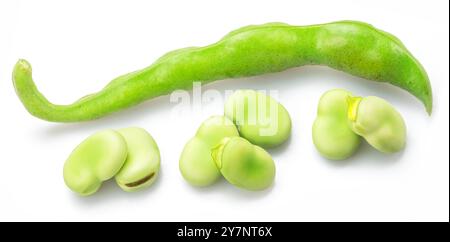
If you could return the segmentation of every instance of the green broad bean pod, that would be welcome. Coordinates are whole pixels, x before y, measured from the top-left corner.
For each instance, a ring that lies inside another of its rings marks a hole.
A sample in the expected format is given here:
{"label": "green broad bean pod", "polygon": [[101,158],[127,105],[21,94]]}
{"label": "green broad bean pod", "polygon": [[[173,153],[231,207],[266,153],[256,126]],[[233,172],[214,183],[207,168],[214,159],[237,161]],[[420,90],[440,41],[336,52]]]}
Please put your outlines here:
{"label": "green broad bean pod", "polygon": [[198,81],[206,83],[222,79],[251,76],[280,71],[304,65],[323,65],[371,80],[388,83],[400,87],[418,98],[424,105],[429,114],[432,110],[432,92],[428,77],[423,67],[398,39],[392,35],[365,23],[354,21],[340,21],[324,24],[301,26],[293,26],[281,23],[271,23],[244,27],[230,33],[214,44],[202,47],[194,47],[176,50],[168,53],[146,68],[123,75],[113,80],[105,87],[96,93],[86,96],[71,104],[61,105],[51,103],[37,88],[33,80],[31,65],[25,60],[19,60],[13,69],[13,81],[16,92],[26,109],[33,115],[41,119],[57,122],[74,122],[96,119],[159,96],[168,94],[176,89],[190,89],[193,82]]}

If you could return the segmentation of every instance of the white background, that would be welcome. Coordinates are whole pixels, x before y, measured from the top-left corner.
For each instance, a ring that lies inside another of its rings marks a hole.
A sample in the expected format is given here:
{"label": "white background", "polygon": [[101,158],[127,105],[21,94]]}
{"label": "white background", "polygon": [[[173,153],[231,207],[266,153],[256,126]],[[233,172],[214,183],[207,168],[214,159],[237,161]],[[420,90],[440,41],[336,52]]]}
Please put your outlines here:
{"label": "white background", "polygon": [[[0,1],[0,104],[1,108],[0,143],[0,220],[74,220],[223,221],[285,221],[381,221],[449,220],[449,22],[448,1],[242,1],[118,1]],[[206,189],[193,188],[184,181],[178,169],[178,158],[185,143],[194,133],[202,121],[210,115],[223,113],[223,100],[204,103],[201,112],[188,111],[184,116],[173,115],[174,103],[170,103],[168,95],[96,121],[71,124],[51,123],[37,119],[27,113],[15,94],[11,80],[11,70],[18,58],[25,58],[31,62],[37,87],[53,102],[65,104],[98,90],[116,76],[148,66],[165,52],[182,47],[207,45],[216,41],[228,32],[244,25],[278,21],[299,25],[321,23],[343,19],[360,20],[370,23],[399,37],[424,66],[430,77],[434,93],[434,113],[429,117],[421,104],[411,95],[396,87],[364,80],[324,67],[302,67],[275,74],[217,82],[204,88],[222,91],[248,88],[278,91],[280,100],[291,113],[293,124],[292,138],[284,146],[270,151],[276,161],[277,175],[274,187],[264,192],[245,192],[222,181]],[[62,176],[62,167],[69,153],[81,140],[99,129],[139,126],[147,129],[157,141],[162,155],[161,176],[151,189],[132,194],[123,192],[114,182],[107,182],[96,195],[86,198],[78,197],[65,187]],[[384,156],[366,144],[350,159],[343,162],[331,162],[320,157],[311,142],[311,126],[315,116],[317,101],[323,92],[339,86],[360,95],[376,95],[388,100],[399,110],[407,122],[408,137],[406,150],[397,154]]]}

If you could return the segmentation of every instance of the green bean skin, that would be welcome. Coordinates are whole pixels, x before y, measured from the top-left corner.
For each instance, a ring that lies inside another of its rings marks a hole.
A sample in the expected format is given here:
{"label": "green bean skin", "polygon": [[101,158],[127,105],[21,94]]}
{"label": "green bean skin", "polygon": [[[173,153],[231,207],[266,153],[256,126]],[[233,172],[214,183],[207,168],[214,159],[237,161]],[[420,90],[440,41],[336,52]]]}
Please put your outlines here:
{"label": "green bean skin", "polygon": [[353,96],[351,92],[341,89],[333,89],[323,94],[319,101],[317,112],[317,116],[313,124],[312,131],[312,136],[313,142],[318,152],[327,159],[334,160],[344,160],[354,154],[360,145],[361,139],[350,127],[348,119],[348,99]]}
{"label": "green bean skin", "polygon": [[404,148],[406,144],[407,134],[406,124],[401,115],[390,103],[376,96],[370,96],[366,97],[352,97],[348,99],[349,107],[348,117],[349,123],[349,127],[352,131],[361,136],[373,147],[383,153],[393,153],[398,152]]}
{"label": "green bean skin", "polygon": [[291,68],[310,64],[323,65],[371,80],[390,83],[407,91],[418,98],[424,105],[429,114],[432,110],[432,91],[426,72],[420,64],[397,38],[368,24],[354,21],[342,21],[333,23],[305,26],[292,26],[280,23],[272,23],[246,27],[233,31],[214,44],[203,47],[192,47],[169,52],[149,67],[121,76],[113,80],[104,88],[95,94],[89,95],[69,105],[57,105],[50,102],[38,91],[32,78],[31,64],[24,60],[19,60],[13,70],[13,82],[17,93],[26,108],[32,115],[45,120],[57,122],[72,122],[96,119],[155,97],[168,94],[177,89],[191,89],[193,81],[209,82],[228,78],[243,77],[281,71]]}

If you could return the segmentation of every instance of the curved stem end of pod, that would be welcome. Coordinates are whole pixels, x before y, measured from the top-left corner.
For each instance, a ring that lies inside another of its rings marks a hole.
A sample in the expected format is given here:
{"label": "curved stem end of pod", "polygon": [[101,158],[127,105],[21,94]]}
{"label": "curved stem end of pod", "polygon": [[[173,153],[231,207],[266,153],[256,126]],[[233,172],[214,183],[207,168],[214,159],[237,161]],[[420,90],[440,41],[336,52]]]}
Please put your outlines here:
{"label": "curved stem end of pod", "polygon": [[12,77],[13,83],[16,93],[23,104],[30,114],[34,116],[45,120],[52,121],[50,113],[55,109],[55,105],[49,102],[38,90],[33,80],[32,75],[32,68],[29,62],[23,59],[19,59],[14,68]]}

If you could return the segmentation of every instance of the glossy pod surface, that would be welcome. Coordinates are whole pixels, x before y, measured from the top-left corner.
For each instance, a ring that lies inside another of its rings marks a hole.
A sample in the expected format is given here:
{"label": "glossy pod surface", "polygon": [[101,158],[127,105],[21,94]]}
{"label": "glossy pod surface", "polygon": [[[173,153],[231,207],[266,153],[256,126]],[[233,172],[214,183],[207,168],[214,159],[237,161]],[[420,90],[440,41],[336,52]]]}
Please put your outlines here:
{"label": "glossy pod surface", "polygon": [[57,105],[50,102],[38,91],[32,78],[31,64],[24,60],[19,60],[13,70],[13,81],[16,92],[26,108],[32,115],[45,120],[59,122],[72,122],[96,119],[158,96],[168,94],[177,89],[190,89],[195,81],[209,82],[229,78],[252,76],[272,72],[278,72],[294,67],[311,64],[323,65],[371,80],[390,83],[407,91],[418,98],[430,114],[432,110],[432,91],[426,72],[422,66],[396,37],[365,23],[353,21],[341,21],[325,24],[302,26],[295,26],[279,23],[273,23],[244,27],[230,33],[216,43],[203,47],[192,47],[169,52],[149,67],[123,75],[113,80],[104,88],[98,92],[87,96],[69,105]]}

